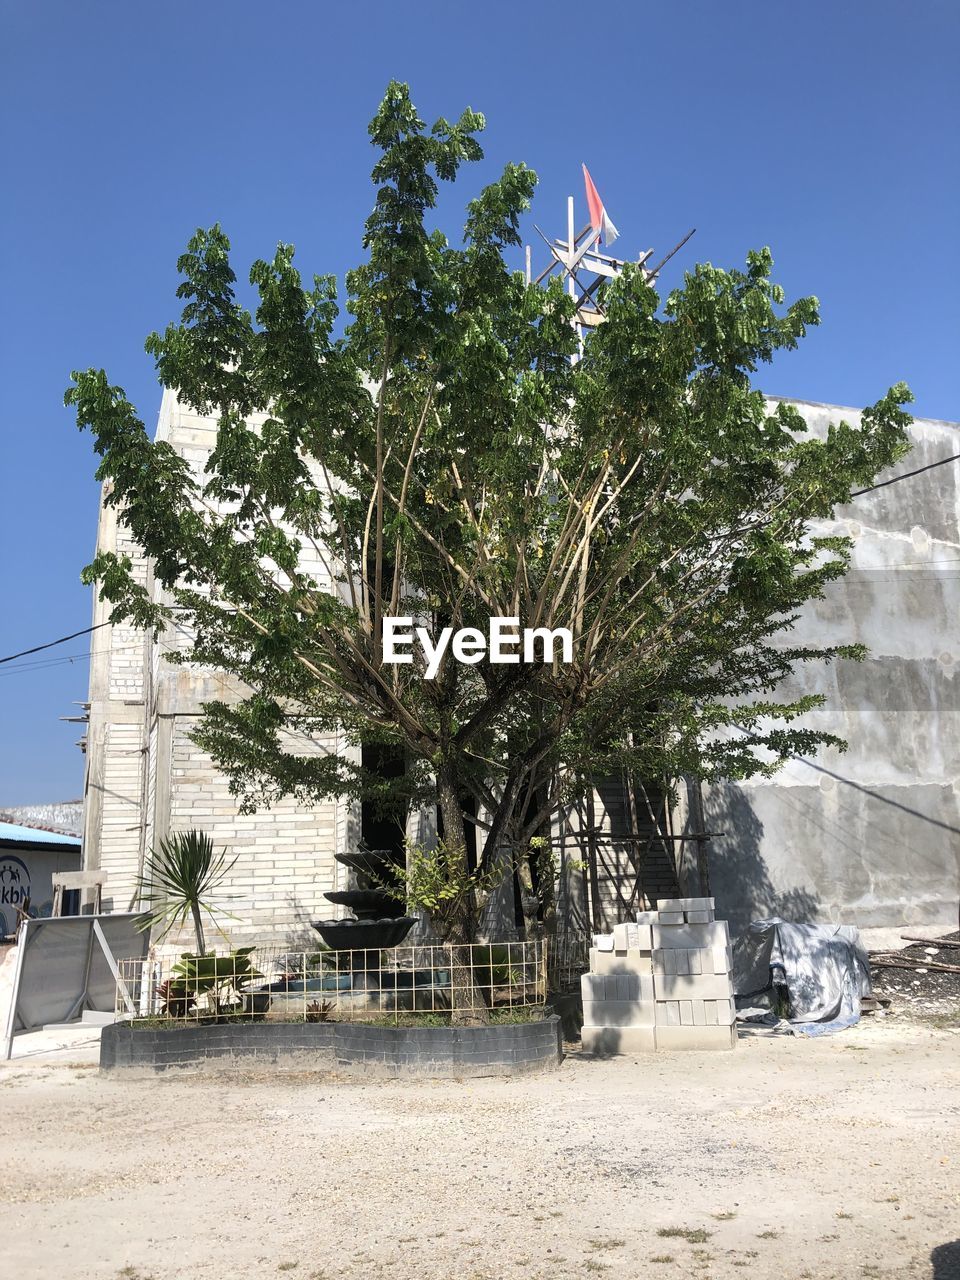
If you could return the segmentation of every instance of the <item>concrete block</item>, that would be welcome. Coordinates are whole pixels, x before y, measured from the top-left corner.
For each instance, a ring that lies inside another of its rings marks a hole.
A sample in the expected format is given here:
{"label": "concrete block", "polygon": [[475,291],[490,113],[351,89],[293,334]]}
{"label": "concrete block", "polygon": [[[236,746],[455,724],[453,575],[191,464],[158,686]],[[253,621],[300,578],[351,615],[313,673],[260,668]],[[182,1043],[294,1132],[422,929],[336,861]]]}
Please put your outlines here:
{"label": "concrete block", "polygon": [[628,926],[628,941],[631,949],[636,949],[646,953],[652,950],[652,929],[650,923],[637,923]]}
{"label": "concrete block", "polygon": [[632,974],[622,974],[616,976],[617,986],[617,999],[624,1000],[643,1000],[652,1002],[655,997],[653,979],[652,975]]}
{"label": "concrete block", "polygon": [[683,1026],[694,1026],[693,1007],[693,1000],[679,1000],[680,1024]]}
{"label": "concrete block", "polygon": [[688,972],[693,975],[698,975],[703,972],[701,956],[701,951],[698,949],[690,949],[685,951],[688,967]]}
{"label": "concrete block", "polygon": [[655,1025],[680,1026],[680,1009],[679,1002],[657,1002],[655,1006]]}
{"label": "concrete block", "polygon": [[732,969],[732,948],[725,944],[718,944],[707,950],[710,956],[710,971],[717,973],[729,973]]}
{"label": "concrete block", "polygon": [[617,1028],[588,1026],[584,1025],[581,1032],[581,1043],[584,1052],[605,1056],[654,1052],[656,1048],[655,1028],[651,1026],[647,1027],[623,1027]]}
{"label": "concrete block", "polygon": [[[117,1019],[116,1013],[90,1010],[84,1010],[81,1015],[81,1024],[97,1026],[106,1026],[115,1023]],[[66,1025],[77,1025],[74,1023]]]}
{"label": "concrete block", "polygon": [[731,990],[728,975],[684,975],[654,974],[655,995],[658,1000],[689,999],[709,999],[720,1000],[731,997]]}
{"label": "concrete block", "polygon": [[706,1026],[705,1009],[705,1001],[701,1000],[692,1000],[693,1020],[694,1026]]}
{"label": "concrete block", "polygon": [[659,915],[657,910],[649,910],[647,911],[637,911],[636,916],[636,922],[639,924],[651,925],[659,922]]}
{"label": "concrete block", "polygon": [[655,1021],[655,1005],[653,1001],[610,1000],[606,1001],[586,1001],[583,1005],[583,1025],[603,1027],[620,1027],[653,1026]]}
{"label": "concrete block", "polygon": [[652,925],[652,944],[654,949],[667,948],[714,948],[718,946],[726,947],[730,942],[727,921],[716,921],[704,924],[680,924],[668,926]]}
{"label": "concrete block", "polygon": [[696,898],[688,897],[671,899],[658,899],[658,908],[660,912],[666,911],[671,912],[694,910],[715,910],[715,898],[700,897]]}
{"label": "concrete block", "polygon": [[640,1000],[640,975],[634,974],[616,974],[610,976],[609,981],[613,984],[614,992],[613,998],[619,1001]]}
{"label": "concrete block", "polygon": [[650,951],[652,944],[650,924],[639,924],[630,922],[615,925],[613,933],[614,951],[621,952],[633,950]]}
{"label": "concrete block", "polygon": [[722,1026],[731,1026],[735,1024],[736,1020],[735,1000],[732,997],[727,1000],[718,1001],[716,1005],[718,1024]]}
{"label": "concrete block", "polygon": [[706,924],[714,921],[714,913],[708,910],[698,911],[691,910],[684,913],[686,922],[692,924]]}
{"label": "concrete block", "polygon": [[583,1001],[597,1001],[618,998],[616,975],[602,975],[589,973],[581,975],[581,996]]}
{"label": "concrete block", "polygon": [[[659,916],[660,925],[668,926],[671,925],[680,925],[684,924],[684,915],[683,911],[671,912],[660,911]],[[651,926],[656,929],[659,926]]]}
{"label": "concrete block", "polygon": [[672,954],[676,974],[680,974],[689,975],[689,970],[688,951],[684,949],[677,949]]}
{"label": "concrete block", "polygon": [[594,947],[603,952],[612,952],[614,949],[614,938],[612,934],[595,934],[593,938]]}
{"label": "concrete block", "polygon": [[593,974],[605,975],[627,973],[636,973],[649,976],[653,971],[651,952],[629,951],[623,953],[603,952],[591,947],[590,954],[590,969]]}
{"label": "concrete block", "polygon": [[655,1030],[657,1049],[661,1051],[684,1051],[725,1050],[734,1049],[737,1043],[736,1028],[723,1026],[681,1026],[677,1027],[656,1025]]}
{"label": "concrete block", "polygon": [[667,972],[665,967],[670,953],[664,950],[655,950],[651,953],[652,967],[654,974]]}
{"label": "concrete block", "polygon": [[708,1000],[704,1002],[704,1015],[705,1013],[704,1025],[710,1026],[714,1026],[718,1025],[717,1008],[717,1002]]}

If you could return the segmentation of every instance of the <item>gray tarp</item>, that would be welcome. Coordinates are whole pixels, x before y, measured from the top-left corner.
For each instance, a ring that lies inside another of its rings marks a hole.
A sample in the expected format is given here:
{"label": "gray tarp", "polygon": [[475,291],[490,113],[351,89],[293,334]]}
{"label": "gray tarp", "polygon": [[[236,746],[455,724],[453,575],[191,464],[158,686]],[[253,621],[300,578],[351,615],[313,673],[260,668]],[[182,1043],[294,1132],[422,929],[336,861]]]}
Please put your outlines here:
{"label": "gray tarp", "polygon": [[794,924],[775,918],[752,922],[733,946],[733,986],[740,1005],[756,1002],[776,984],[785,986],[789,999],[791,1024],[820,1024],[815,1030],[811,1025],[809,1033],[853,1025],[860,1018],[861,998],[872,994],[868,959],[855,926]]}

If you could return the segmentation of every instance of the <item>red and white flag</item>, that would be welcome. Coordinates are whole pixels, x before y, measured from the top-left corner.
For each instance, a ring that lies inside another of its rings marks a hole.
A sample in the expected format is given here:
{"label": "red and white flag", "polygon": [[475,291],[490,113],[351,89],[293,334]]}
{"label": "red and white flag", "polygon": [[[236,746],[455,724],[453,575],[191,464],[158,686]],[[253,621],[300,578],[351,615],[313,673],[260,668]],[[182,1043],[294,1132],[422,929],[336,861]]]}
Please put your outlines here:
{"label": "red and white flag", "polygon": [[591,225],[598,234],[602,233],[606,246],[611,245],[618,236],[619,232],[609,217],[588,170],[584,163],[583,170],[587,200],[590,216]]}

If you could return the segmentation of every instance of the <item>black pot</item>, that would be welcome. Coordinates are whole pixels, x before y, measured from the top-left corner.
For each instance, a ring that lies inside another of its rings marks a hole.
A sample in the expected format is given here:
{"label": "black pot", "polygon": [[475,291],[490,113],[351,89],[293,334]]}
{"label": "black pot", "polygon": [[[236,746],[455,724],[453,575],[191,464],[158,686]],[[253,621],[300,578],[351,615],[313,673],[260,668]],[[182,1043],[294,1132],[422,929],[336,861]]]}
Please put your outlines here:
{"label": "black pot", "polygon": [[322,920],[310,922],[331,950],[346,951],[376,950],[395,947],[401,943],[417,922],[417,918],[404,916],[397,918],[385,918],[366,920]]}
{"label": "black pot", "polygon": [[399,901],[386,892],[378,890],[354,890],[324,893],[325,898],[335,904],[344,906],[353,911],[359,921],[374,920],[402,916],[404,909]]}
{"label": "black pot", "polygon": [[346,852],[334,855],[337,861],[360,874],[374,878],[382,874],[384,866],[394,862],[394,853],[388,849],[375,850],[359,849],[353,852]]}

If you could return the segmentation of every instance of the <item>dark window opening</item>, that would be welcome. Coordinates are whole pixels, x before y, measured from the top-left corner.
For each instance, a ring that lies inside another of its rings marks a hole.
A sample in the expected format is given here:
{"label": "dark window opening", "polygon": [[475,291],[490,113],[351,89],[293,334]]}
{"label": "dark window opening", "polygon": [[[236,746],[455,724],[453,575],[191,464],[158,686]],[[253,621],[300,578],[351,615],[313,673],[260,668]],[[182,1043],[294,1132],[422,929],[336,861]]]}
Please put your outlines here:
{"label": "dark window opening", "polygon": [[[402,865],[405,861],[406,807],[403,801],[398,799],[394,801],[374,800],[364,800],[361,805],[361,836],[367,847],[373,849],[390,850],[396,865]],[[363,744],[361,758],[363,769],[384,779],[402,778],[406,770],[404,754],[401,748],[382,744]]]}

